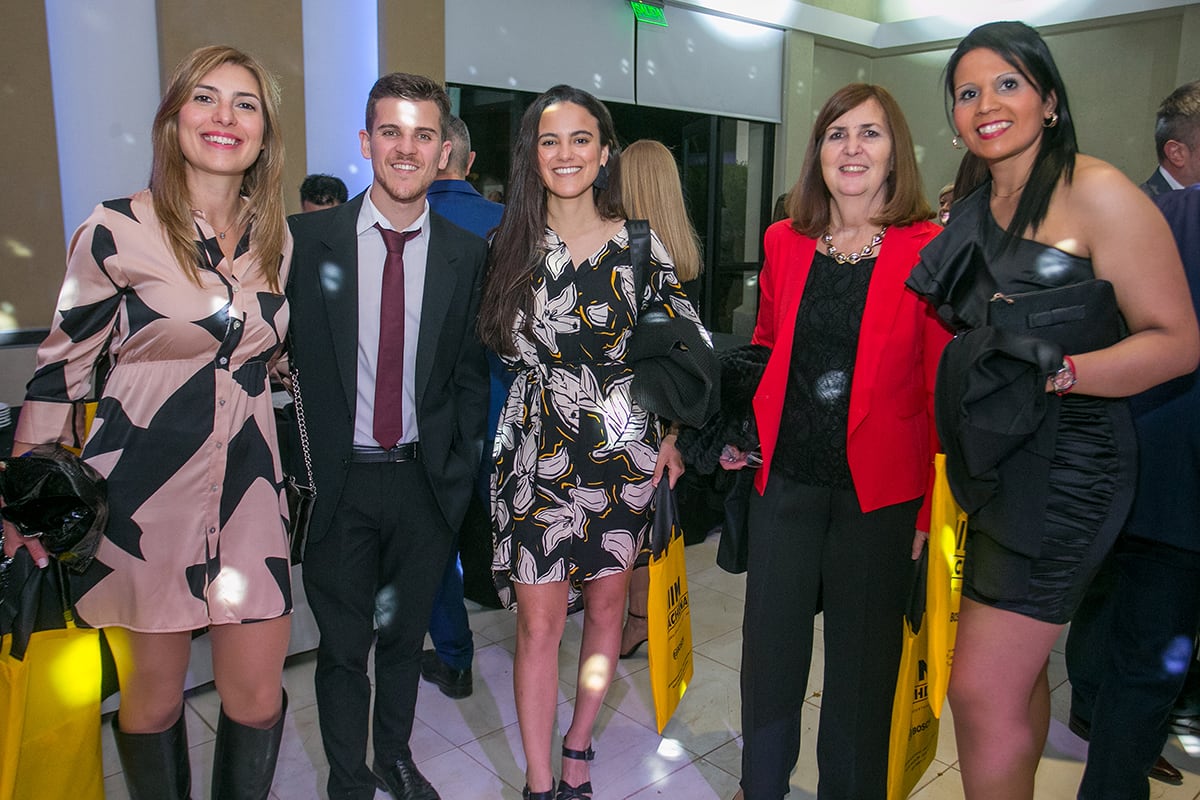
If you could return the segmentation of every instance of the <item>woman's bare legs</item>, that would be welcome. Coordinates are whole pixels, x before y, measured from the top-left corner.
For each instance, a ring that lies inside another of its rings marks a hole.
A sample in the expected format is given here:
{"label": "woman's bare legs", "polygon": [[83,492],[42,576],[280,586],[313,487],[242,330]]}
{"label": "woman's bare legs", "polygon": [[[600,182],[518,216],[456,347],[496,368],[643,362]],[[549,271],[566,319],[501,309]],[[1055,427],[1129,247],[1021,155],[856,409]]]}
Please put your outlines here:
{"label": "woman's bare legs", "polygon": [[213,625],[210,630],[215,684],[226,716],[232,720],[248,727],[264,729],[272,727],[279,718],[282,702],[282,671],[290,637],[291,617],[286,616],[254,623]]}
{"label": "woman's bare legs", "polygon": [[1050,701],[1046,670],[1049,653],[1064,626],[1039,621],[1019,614],[991,607],[963,598],[960,613],[953,668],[949,688],[965,794],[968,800],[1021,800],[1033,797],[1034,778],[1046,739],[1050,713]]}
{"label": "woman's bare legs", "polygon": [[649,572],[648,567],[635,567],[631,572],[629,583],[629,597],[628,612],[622,633],[619,651],[623,658],[633,648],[646,641],[648,634],[647,612],[648,598]]}
{"label": "woman's bare legs", "polygon": [[[250,727],[268,728],[278,719],[282,697],[282,669],[290,634],[290,616],[257,623],[221,625],[211,627],[214,677],[227,717]],[[142,633],[120,628],[107,628],[105,632],[117,664],[121,690],[120,729],[127,733],[156,733],[170,728],[182,713],[184,684],[191,652],[192,632]]]}
{"label": "woman's bare legs", "polygon": [[567,600],[567,582],[560,581],[546,584],[514,584],[517,601],[517,637],[513,677],[518,720],[526,762],[526,782],[532,792],[543,792],[555,789],[551,767],[551,750],[558,694],[558,653],[566,618]]}
{"label": "woman's bare legs", "polygon": [[[621,639],[625,602],[628,590],[630,570],[584,582],[584,619],[576,694],[572,721],[563,738],[563,747],[583,751],[590,747],[595,720],[614,676]],[[562,762],[563,781],[572,786],[579,786],[589,780],[589,766],[586,761],[564,758]]]}
{"label": "woman's bare legs", "polygon": [[191,632],[145,633],[110,627],[104,630],[117,666],[121,692],[121,701],[118,717],[120,730],[126,733],[156,733],[168,730],[179,718],[183,709],[183,688],[190,656]]}

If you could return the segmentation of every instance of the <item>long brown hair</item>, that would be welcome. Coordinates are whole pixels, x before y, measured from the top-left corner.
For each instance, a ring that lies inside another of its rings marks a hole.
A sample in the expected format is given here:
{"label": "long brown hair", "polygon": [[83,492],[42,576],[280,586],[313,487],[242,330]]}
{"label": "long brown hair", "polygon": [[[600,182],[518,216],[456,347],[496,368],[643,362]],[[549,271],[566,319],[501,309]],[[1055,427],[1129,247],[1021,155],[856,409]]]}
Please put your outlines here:
{"label": "long brown hair", "polygon": [[240,193],[246,200],[239,213],[237,224],[250,224],[253,245],[258,254],[258,263],[273,291],[279,291],[279,277],[286,224],[282,191],[284,147],[279,121],[280,91],[277,81],[265,67],[250,55],[228,46],[212,45],[193,50],[174,70],[154,118],[152,129],[153,158],[150,181],[154,210],[164,230],[168,245],[182,269],[194,283],[201,283],[194,218],[186,180],[185,159],[179,144],[178,114],[204,76],[224,64],[234,64],[245,68],[253,74],[260,86],[264,121],[263,150],[244,175]]}
{"label": "long brown hair", "polygon": [[628,219],[647,219],[672,258],[677,276],[681,282],[693,280],[700,274],[702,264],[699,238],[688,216],[684,201],[678,167],[669,149],[660,142],[653,140],[637,140],[622,150],[621,184],[622,202]]}
{"label": "long brown hair", "polygon": [[795,231],[814,238],[822,235],[829,226],[831,218],[831,195],[823,177],[820,160],[820,152],[828,127],[841,116],[871,99],[877,100],[883,110],[892,144],[893,168],[886,181],[886,200],[884,206],[871,222],[878,225],[904,225],[929,218],[933,212],[924,197],[911,134],[899,105],[887,90],[877,84],[853,83],[841,88],[826,101],[818,114],[812,130],[800,178],[788,195],[786,210]]}
{"label": "long brown hair", "polygon": [[567,102],[581,106],[597,120],[600,147],[608,147],[607,182],[597,178],[593,193],[597,211],[604,220],[621,219],[619,147],[611,115],[603,103],[585,90],[558,84],[536,98],[523,115],[513,148],[505,210],[491,246],[489,264],[477,327],[482,343],[501,355],[516,355],[512,326],[520,311],[524,311],[527,333],[530,328],[533,293],[531,278],[535,266],[543,256],[547,217],[546,190],[539,172],[536,150],[541,114],[551,105]]}

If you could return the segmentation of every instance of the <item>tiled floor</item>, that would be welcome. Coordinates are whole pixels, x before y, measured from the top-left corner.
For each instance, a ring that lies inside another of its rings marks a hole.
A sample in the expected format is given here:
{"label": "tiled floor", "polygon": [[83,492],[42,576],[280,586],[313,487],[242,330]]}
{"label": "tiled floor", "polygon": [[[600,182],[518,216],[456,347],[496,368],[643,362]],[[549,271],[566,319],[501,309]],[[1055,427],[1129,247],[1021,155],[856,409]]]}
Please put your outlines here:
{"label": "tiled floor", "polygon": [[[665,798],[726,800],[736,793],[740,759],[738,675],[744,577],[729,575],[715,566],[716,536],[687,549],[695,654],[695,678],[662,737],[656,734],[644,654],[621,663],[598,724],[592,775],[597,800]],[[523,764],[513,699],[512,676],[515,618],[507,611],[488,610],[469,604],[476,645],[474,694],[466,700],[449,700],[430,684],[422,683],[412,747],[421,769],[446,800],[517,800],[523,783]],[[280,800],[322,798],[327,769],[320,741],[312,681],[314,663],[311,654],[293,657],[284,675],[291,701],[272,796]],[[1061,651],[1056,649],[1051,662],[1054,719],[1038,776],[1037,800],[1074,799],[1086,746],[1065,728],[1069,694]],[[218,705],[215,692],[207,689],[188,698],[186,710],[193,769],[193,797],[207,798]],[[793,774],[790,800],[811,800],[816,794],[815,733],[819,711],[822,655],[817,639],[800,763]],[[951,722],[945,717],[936,760],[912,796],[921,800],[952,800],[963,798]],[[1191,757],[1174,738],[1166,756],[1186,773],[1182,787],[1151,782],[1151,798],[1167,800],[1200,800],[1200,741],[1190,740]],[[560,656],[560,729],[569,722],[580,633],[578,615],[569,620]],[[109,800],[127,799],[111,737],[105,725],[104,754]]]}

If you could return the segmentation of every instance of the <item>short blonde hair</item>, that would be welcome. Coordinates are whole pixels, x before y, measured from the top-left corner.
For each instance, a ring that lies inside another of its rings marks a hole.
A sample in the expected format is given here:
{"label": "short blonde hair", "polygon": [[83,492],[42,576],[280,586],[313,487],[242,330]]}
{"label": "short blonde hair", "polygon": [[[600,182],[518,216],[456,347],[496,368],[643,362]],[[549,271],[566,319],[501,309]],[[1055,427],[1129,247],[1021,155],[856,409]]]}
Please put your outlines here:
{"label": "short blonde hair", "polygon": [[681,282],[693,280],[700,274],[702,264],[699,238],[688,216],[684,201],[678,167],[668,148],[658,141],[643,139],[630,144],[622,153],[621,184],[622,201],[627,219],[647,219],[673,259],[677,276]]}

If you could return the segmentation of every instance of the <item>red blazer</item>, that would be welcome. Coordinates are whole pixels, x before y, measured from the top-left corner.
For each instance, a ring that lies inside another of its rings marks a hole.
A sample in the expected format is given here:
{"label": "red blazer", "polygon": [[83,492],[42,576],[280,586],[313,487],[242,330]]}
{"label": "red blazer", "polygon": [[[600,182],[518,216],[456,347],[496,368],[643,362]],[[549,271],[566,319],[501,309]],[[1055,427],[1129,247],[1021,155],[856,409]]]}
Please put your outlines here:
{"label": "red blazer", "polygon": [[[863,512],[925,496],[917,526],[928,531],[928,498],[933,479],[933,454],[939,450],[932,407],[938,359],[951,336],[925,302],[904,285],[923,247],[942,229],[929,221],[888,229],[872,273],[864,309],[851,388],[846,450],[852,479]],[[799,307],[818,242],[793,230],[788,219],[771,225],[764,236],[765,262],[759,278],[760,302],[753,341],[772,350],[753,402],[764,461],[755,482],[760,494],[765,488],[778,437]]]}

